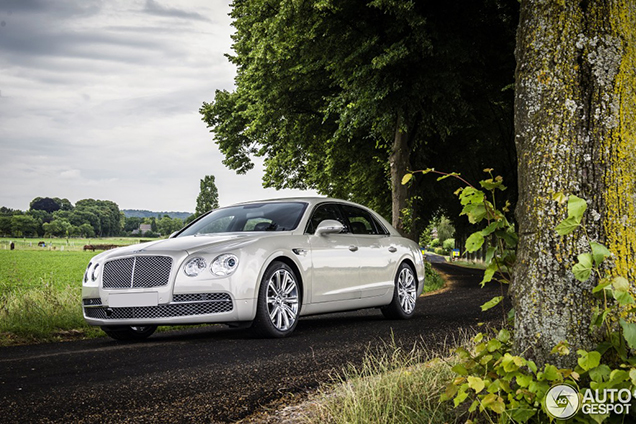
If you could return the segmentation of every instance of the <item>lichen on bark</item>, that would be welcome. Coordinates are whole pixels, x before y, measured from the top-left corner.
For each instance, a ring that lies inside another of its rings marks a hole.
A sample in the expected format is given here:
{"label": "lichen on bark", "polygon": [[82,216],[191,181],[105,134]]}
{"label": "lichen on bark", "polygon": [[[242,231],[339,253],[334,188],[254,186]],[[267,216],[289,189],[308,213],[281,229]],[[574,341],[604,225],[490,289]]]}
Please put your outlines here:
{"label": "lichen on bark", "polygon": [[[578,254],[583,253],[588,245],[587,236],[608,246],[614,254],[614,270],[634,282],[636,247],[636,217],[634,213],[636,181],[636,158],[634,50],[636,28],[634,0],[615,1],[559,2],[547,0],[522,1],[516,53],[517,60],[515,112],[516,139],[519,165],[519,200],[516,212],[520,238],[517,264],[514,271],[511,293],[516,312],[515,335],[516,350],[541,363],[548,361],[571,366],[576,358],[572,355],[561,358],[550,355],[551,348],[565,339],[575,350],[594,348],[598,338],[589,331],[591,309],[596,301],[590,292],[597,282],[593,278],[583,283],[576,280],[570,270]],[[553,200],[552,193],[574,194],[587,200],[589,209],[583,221],[587,231],[561,238],[554,229],[565,216],[565,209]]]}

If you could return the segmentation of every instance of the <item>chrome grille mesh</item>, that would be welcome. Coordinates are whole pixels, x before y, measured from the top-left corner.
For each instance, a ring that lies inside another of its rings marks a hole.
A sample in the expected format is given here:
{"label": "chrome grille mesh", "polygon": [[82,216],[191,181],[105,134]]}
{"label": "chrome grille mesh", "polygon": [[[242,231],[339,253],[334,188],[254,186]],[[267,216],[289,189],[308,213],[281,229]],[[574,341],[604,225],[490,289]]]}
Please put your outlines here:
{"label": "chrome grille mesh", "polygon": [[165,318],[203,315],[220,313],[233,311],[233,302],[231,301],[220,301],[189,303],[176,303],[151,307],[133,307],[111,308],[98,307],[84,308],[85,317],[106,320],[133,319],[142,319]]}
{"label": "chrome grille mesh", "polygon": [[216,301],[220,301],[231,302],[231,298],[229,294],[225,293],[193,293],[191,294],[175,294],[173,297],[173,302],[193,302]]}
{"label": "chrome grille mesh", "polygon": [[165,256],[140,256],[113,260],[105,263],[103,273],[103,288],[143,288],[163,286],[168,285],[172,264],[172,258]]}

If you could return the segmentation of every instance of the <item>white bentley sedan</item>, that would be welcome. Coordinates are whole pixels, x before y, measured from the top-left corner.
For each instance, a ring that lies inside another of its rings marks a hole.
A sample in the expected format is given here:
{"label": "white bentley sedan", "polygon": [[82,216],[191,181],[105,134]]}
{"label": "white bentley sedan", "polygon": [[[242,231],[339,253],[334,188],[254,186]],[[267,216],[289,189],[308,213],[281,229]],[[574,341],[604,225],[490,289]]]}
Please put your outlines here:
{"label": "white bentley sedan", "polygon": [[422,254],[417,243],[403,237],[379,215],[365,207],[347,201],[325,198],[295,198],[251,202],[217,209],[203,216],[167,239],[105,251],[91,259],[84,276],[82,293],[84,316],[89,324],[99,326],[110,336],[119,340],[136,340],[148,337],[161,325],[216,323],[251,327],[256,334],[267,337],[284,337],[293,332],[300,316],[377,307],[389,319],[407,319],[414,315],[416,300],[423,290],[424,266]]}

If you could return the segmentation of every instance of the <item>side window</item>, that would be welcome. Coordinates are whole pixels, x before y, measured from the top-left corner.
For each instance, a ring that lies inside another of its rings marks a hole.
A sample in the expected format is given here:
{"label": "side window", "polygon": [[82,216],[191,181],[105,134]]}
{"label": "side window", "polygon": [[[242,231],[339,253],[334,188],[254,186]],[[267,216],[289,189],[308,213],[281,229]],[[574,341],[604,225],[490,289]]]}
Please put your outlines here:
{"label": "side window", "polygon": [[375,221],[371,215],[366,211],[359,208],[347,205],[342,205],[342,209],[349,222],[353,234],[378,234],[382,233],[376,226]]}
{"label": "side window", "polygon": [[335,220],[341,222],[345,227],[345,233],[348,232],[346,223],[341,214],[337,205],[333,204],[324,204],[316,207],[308,224],[307,228],[306,233],[310,234],[314,234],[316,229],[321,222],[328,219]]}

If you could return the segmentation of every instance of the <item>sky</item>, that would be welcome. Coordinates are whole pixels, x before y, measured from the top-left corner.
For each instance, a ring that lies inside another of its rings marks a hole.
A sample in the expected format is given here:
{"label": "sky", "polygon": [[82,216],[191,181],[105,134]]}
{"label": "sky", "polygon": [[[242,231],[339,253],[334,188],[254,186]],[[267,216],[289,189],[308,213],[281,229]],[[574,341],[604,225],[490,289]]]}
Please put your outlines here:
{"label": "sky", "polygon": [[257,158],[255,169],[240,176],[222,165],[223,158],[198,111],[204,101],[213,101],[215,89],[232,90],[235,69],[223,54],[231,53],[231,25],[229,1],[209,0],[0,0],[0,205],[25,211],[34,197],[64,197],[73,202],[87,198],[115,201],[121,209],[147,209],[155,211],[194,211],[201,178],[207,175],[215,175],[221,206],[248,200],[316,194],[312,191],[263,189],[262,184],[262,160]]}

